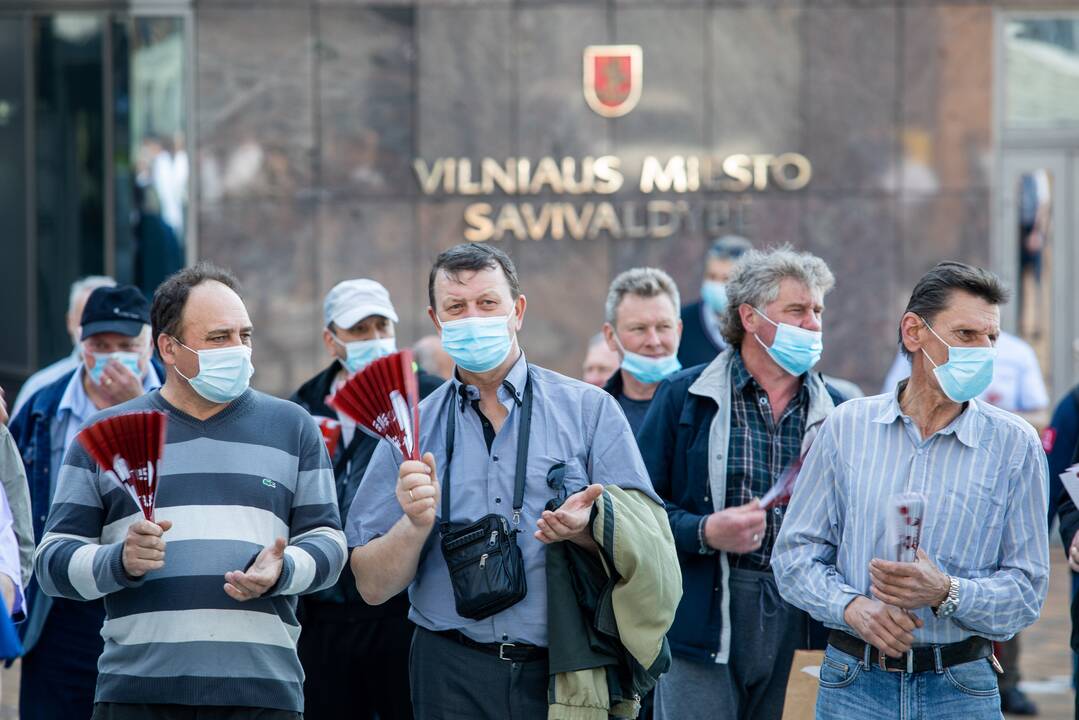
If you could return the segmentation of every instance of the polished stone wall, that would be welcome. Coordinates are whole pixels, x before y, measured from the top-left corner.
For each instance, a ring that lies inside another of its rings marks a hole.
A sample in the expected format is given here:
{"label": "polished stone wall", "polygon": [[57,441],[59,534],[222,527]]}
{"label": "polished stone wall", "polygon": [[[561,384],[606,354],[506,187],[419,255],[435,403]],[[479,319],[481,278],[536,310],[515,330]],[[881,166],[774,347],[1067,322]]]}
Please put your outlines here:
{"label": "polished stone wall", "polygon": [[[464,199],[423,197],[410,168],[411,158],[540,156],[714,154],[795,151],[810,157],[815,173],[806,190],[755,192],[749,200],[747,233],[760,243],[790,243],[823,256],[835,270],[839,284],[827,300],[825,370],[851,379],[875,393],[895,351],[895,328],[912,284],[934,261],[951,257],[987,265],[992,167],[992,4],[919,2],[578,0],[326,2],[209,0],[196,4],[199,255],[233,267],[243,281],[256,328],[256,387],[276,393],[288,393],[325,362],[319,338],[322,296],[337,280],[370,276],[388,285],[398,307],[402,345],[431,330],[425,315],[427,269],[436,252],[461,240]],[[700,229],[664,239],[502,241],[518,264],[529,307],[522,339],[531,360],[577,375],[587,338],[600,328],[606,285],[616,272],[641,264],[661,265],[674,275],[687,299],[696,298],[703,250],[709,240]],[[609,120],[592,113],[581,97],[581,54],[585,44],[636,43],[644,47],[645,85],[640,105],[624,118]]]}

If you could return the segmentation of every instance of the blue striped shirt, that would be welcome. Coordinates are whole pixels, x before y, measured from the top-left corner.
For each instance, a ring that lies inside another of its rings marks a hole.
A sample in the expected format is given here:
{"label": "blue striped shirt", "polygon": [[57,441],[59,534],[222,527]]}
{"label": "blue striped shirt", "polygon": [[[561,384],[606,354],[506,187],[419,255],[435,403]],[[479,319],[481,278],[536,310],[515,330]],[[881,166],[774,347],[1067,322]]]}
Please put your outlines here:
{"label": "blue striped shirt", "polygon": [[927,607],[915,612],[926,624],[914,633],[917,645],[952,643],[973,635],[1004,641],[1037,619],[1047,593],[1049,566],[1046,519],[1048,466],[1034,428],[1018,417],[977,400],[970,401],[964,411],[947,426],[923,441],[914,422],[900,410],[897,393],[848,401],[827,418],[801,472],[772,557],[772,565],[782,596],[831,627],[854,633],[842,618],[846,607],[857,595],[870,595],[869,561],[874,558],[889,559],[886,518],[892,495],[916,491],[927,497],[921,546],[942,571],[960,580],[960,605],[952,617],[938,620]]}
{"label": "blue striped shirt", "polygon": [[[105,599],[104,650],[99,660],[95,702],[247,706],[303,712],[303,673],[295,647],[301,629],[295,615],[296,596],[333,585],[347,557],[340,526],[334,481],[324,443],[312,418],[295,404],[249,390],[213,417],[200,421],[169,405],[157,390],[96,415],[92,420],[134,410],[161,410],[168,415],[166,444],[161,462],[155,517],[174,523],[164,538],[167,544],[165,566],[136,579],[124,573],[121,548],[129,526],[143,516],[129,494],[96,465],[78,442],[72,443],[64,462],[44,535],[35,557],[36,576],[46,594],[77,600]],[[264,596],[240,604],[223,591],[225,572],[245,568],[258,552],[279,537],[288,537],[280,579]]]}

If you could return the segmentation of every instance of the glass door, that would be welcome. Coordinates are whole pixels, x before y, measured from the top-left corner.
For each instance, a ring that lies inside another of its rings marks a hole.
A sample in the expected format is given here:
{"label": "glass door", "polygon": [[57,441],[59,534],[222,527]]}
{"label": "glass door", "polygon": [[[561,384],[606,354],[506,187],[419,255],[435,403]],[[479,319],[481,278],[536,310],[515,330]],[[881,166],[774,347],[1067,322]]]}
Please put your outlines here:
{"label": "glass door", "polygon": [[1079,295],[1076,281],[1079,259],[1075,246],[1076,232],[1075,204],[1079,199],[1075,185],[1075,171],[1079,164],[1077,152],[1066,150],[1014,150],[1004,152],[1000,190],[1000,238],[997,264],[1013,289],[1013,300],[1004,310],[1004,326],[1034,347],[1052,397],[1060,397],[1079,377],[1075,352],[1079,315],[1076,311]]}

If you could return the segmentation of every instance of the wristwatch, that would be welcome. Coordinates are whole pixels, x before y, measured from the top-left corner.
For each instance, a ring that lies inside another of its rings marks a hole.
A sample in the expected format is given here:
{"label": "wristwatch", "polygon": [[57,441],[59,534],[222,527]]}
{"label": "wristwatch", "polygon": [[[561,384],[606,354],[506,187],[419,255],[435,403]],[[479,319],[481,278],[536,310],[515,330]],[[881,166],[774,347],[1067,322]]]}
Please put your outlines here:
{"label": "wristwatch", "polygon": [[935,616],[939,618],[947,618],[954,614],[958,608],[959,604],[959,580],[955,577],[949,577],[949,590],[945,600],[932,609]]}

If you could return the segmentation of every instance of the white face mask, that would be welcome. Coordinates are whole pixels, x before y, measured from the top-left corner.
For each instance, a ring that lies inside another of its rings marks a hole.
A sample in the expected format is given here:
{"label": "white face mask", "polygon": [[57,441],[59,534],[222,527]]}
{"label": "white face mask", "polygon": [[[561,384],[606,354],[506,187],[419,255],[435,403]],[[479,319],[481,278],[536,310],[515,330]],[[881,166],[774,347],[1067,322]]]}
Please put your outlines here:
{"label": "white face mask", "polygon": [[246,391],[254,371],[251,359],[251,348],[245,345],[196,351],[174,338],[178,344],[199,357],[199,372],[189,379],[176,367],[177,373],[186,380],[197,393],[210,402],[220,404],[231,402]]}

